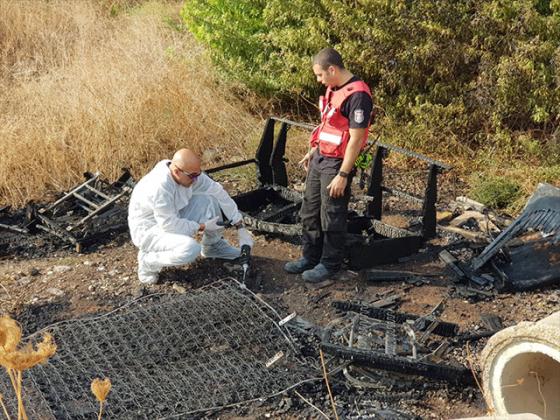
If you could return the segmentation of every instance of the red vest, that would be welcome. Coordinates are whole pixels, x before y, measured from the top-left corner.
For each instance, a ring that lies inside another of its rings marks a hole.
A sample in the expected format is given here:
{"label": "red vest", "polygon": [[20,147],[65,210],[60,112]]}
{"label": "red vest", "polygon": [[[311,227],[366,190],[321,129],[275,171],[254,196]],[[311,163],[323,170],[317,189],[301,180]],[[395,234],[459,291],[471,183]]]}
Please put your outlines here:
{"label": "red vest", "polygon": [[[371,98],[371,93],[367,84],[362,81],[354,81],[335,91],[328,87],[325,96],[321,96],[319,102],[319,106],[321,113],[321,123],[313,132],[311,136],[311,147],[318,146],[321,155],[329,157],[343,158],[350,138],[349,129],[349,120],[341,112],[341,108],[345,100],[351,95],[357,92],[366,92]],[[362,149],[365,147],[368,135],[367,129],[362,142]],[[371,115],[363,115],[363,119],[368,119],[368,129],[371,122]]]}

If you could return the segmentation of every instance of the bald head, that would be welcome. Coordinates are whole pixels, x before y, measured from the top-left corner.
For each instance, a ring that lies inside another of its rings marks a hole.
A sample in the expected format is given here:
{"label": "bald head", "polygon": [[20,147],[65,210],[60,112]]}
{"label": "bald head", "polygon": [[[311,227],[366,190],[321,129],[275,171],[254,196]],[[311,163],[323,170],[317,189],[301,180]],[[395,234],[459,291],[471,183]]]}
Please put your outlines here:
{"label": "bald head", "polygon": [[184,148],[175,152],[171,162],[170,169],[173,177],[176,182],[187,187],[191,186],[192,184],[200,174],[201,170],[201,160],[199,156],[189,149]]}
{"label": "bald head", "polygon": [[190,166],[195,168],[193,169],[200,169],[201,161],[200,157],[190,149],[183,148],[175,152],[171,161],[180,168],[184,170],[189,171]]}

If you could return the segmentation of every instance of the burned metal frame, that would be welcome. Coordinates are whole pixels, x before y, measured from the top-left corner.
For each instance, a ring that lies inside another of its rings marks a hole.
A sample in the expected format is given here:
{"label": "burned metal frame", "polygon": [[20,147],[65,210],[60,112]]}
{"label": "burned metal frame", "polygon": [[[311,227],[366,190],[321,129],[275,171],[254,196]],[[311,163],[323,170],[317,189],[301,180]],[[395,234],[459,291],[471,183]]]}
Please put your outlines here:
{"label": "burned metal frame", "polygon": [[[446,337],[457,337],[458,325],[436,319],[444,309],[444,300],[435,306],[429,314],[421,316],[393,311],[353,302],[333,301],[332,305],[336,310],[346,312],[344,316],[333,321],[321,333],[321,347],[325,353],[362,365],[366,365],[373,368],[395,372],[422,376],[434,379],[444,380],[456,385],[474,383],[470,370],[462,366],[439,361],[450,345],[447,341],[443,341],[433,350],[429,350],[424,343],[429,335],[434,334]],[[367,335],[364,340],[362,333],[358,333],[357,324],[365,321],[367,325],[366,330],[373,332],[377,340],[368,341]],[[341,330],[335,330],[334,324],[351,320],[349,336],[345,337]],[[345,338],[348,342],[347,346],[340,344],[341,338]],[[356,347],[352,344],[363,342],[362,346]],[[416,351],[420,351],[424,354],[420,358]],[[380,331],[384,333],[383,340],[379,336]],[[412,349],[412,357],[406,354]],[[384,350],[380,345],[380,341],[384,343]],[[398,350],[397,343],[401,343]],[[420,337],[415,337],[418,332]]]}
{"label": "burned metal frame", "polygon": [[[302,383],[315,381],[317,369],[302,357],[290,332],[279,324],[281,317],[271,306],[234,279],[226,278],[184,294],[154,294],[131,302],[107,314],[59,322],[25,339],[25,343],[36,344],[47,331],[57,339],[57,353],[45,363],[25,372],[26,389],[22,396],[31,419],[92,419],[99,407],[93,396],[85,391],[93,377],[107,377],[112,380],[114,389],[104,410],[108,419],[135,419],[193,418],[195,413],[219,409],[280,394]],[[11,383],[0,374],[0,393],[7,396]],[[5,398],[4,402],[11,412],[17,407],[16,398]]]}
{"label": "burned metal frame", "polygon": [[77,252],[81,252],[83,246],[93,239],[109,232],[126,228],[126,206],[119,206],[118,203],[122,201],[131,193],[134,182],[128,169],[123,169],[123,173],[115,182],[109,183],[101,178],[101,173],[85,173],[86,180],[73,188],[57,200],[47,206],[39,208],[32,204],[28,206],[27,217],[32,223],[33,228],[47,232],[75,246]]}
{"label": "burned metal frame", "polygon": [[[402,324],[408,321],[414,321],[418,331],[425,331],[431,325],[425,317],[421,317],[417,315],[392,311],[392,310],[380,308],[359,303],[337,301],[333,301],[331,305],[336,309],[340,311],[346,312],[350,311],[362,314],[372,318],[385,321],[390,321],[398,324]],[[457,333],[459,329],[459,325],[443,321],[438,321],[438,325],[431,331],[435,334],[446,337],[454,337]]]}
{"label": "burned metal frame", "polygon": [[[350,268],[359,269],[396,261],[398,258],[410,255],[418,251],[424,241],[436,235],[437,176],[451,167],[445,164],[422,155],[399,147],[378,142],[373,145],[375,149],[366,198],[368,202],[366,211],[361,215],[354,212],[349,212],[347,245]],[[241,194],[233,197],[244,215],[245,223],[255,230],[289,236],[297,236],[301,234],[301,226],[296,223],[283,223],[284,216],[297,212],[301,205],[303,195],[294,193],[287,199],[289,181],[284,154],[286,150],[288,130],[293,126],[302,128],[310,131],[314,129],[313,125],[270,116],[266,121],[255,158],[227,164],[207,170],[208,174],[251,164],[256,164],[258,186],[256,190]],[[383,161],[391,151],[424,162],[428,167],[424,197],[418,197],[409,192],[390,188],[383,184]],[[414,232],[387,224],[382,221],[383,194],[389,194],[422,205],[421,232]],[[275,196],[288,201],[270,217],[262,219],[248,215],[247,211],[259,204],[264,197]],[[364,230],[369,235],[364,237]],[[281,124],[277,130],[276,123]]]}
{"label": "burned metal frame", "polygon": [[406,357],[395,355],[389,355],[376,351],[345,347],[340,345],[323,342],[320,346],[325,353],[358,363],[379,369],[407,374],[418,375],[434,379],[445,380],[457,385],[462,384],[473,385],[474,381],[473,377],[469,369],[462,367],[430,362],[426,361],[412,360]]}
{"label": "burned metal frame", "polygon": [[[367,268],[374,265],[393,262],[418,251],[424,241],[436,235],[437,176],[443,172],[452,168],[448,165],[417,153],[395,146],[376,142],[367,195],[372,197],[367,206],[365,216],[371,219],[370,237],[364,242],[357,241],[350,249],[350,260],[352,268]],[[388,157],[389,152],[395,152],[426,163],[428,167],[424,197],[419,197],[407,191],[390,188],[383,183],[383,177],[384,159]],[[381,221],[383,210],[383,193],[395,196],[413,203],[422,205],[421,231],[417,233],[390,225]]]}
{"label": "burned metal frame", "polygon": [[[258,188],[254,190],[236,195],[233,198],[244,215],[244,222],[250,229],[268,233],[278,234],[288,237],[298,237],[301,233],[301,225],[297,223],[282,223],[287,216],[298,214],[303,198],[302,194],[288,189],[289,180],[287,171],[285,154],[287,141],[287,135],[291,125],[310,130],[314,128],[311,124],[299,123],[277,117],[269,117],[265,123],[259,144],[253,159],[244,160],[223,165],[206,170],[207,175],[222,171],[252,164],[256,165]],[[260,218],[250,215],[252,209],[271,201],[281,201],[284,205],[265,218]],[[276,123],[280,124],[278,130]]]}

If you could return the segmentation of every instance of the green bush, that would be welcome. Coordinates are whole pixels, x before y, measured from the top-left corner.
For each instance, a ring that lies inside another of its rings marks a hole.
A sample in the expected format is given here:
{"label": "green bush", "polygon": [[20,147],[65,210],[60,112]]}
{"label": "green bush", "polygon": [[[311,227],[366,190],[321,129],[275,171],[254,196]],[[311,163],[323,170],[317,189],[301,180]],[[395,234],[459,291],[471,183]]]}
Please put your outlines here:
{"label": "green bush", "polygon": [[471,177],[471,196],[476,200],[491,208],[498,209],[503,209],[514,204],[520,195],[521,189],[520,185],[509,177],[495,176],[477,174]]}
{"label": "green bush", "polygon": [[323,87],[317,84],[311,70],[311,57],[323,47],[332,46],[341,52],[349,69],[371,85],[380,115],[372,130],[385,140],[456,163],[460,160],[474,163],[480,154],[490,151],[496,160],[522,162],[526,165],[555,165],[560,157],[560,18],[560,0],[219,0],[187,0],[182,10],[182,16],[190,31],[212,51],[215,63],[225,72],[261,94],[287,99],[284,103],[294,104],[293,111],[300,112],[300,95],[313,105]]}
{"label": "green bush", "polygon": [[[302,93],[314,102],[318,89],[310,68],[310,57],[324,46],[333,46],[342,53],[350,69],[361,76],[374,87],[376,102],[385,112],[385,116],[407,122],[416,120],[420,108],[463,106],[459,125],[448,119],[449,129],[475,147],[479,144],[481,131],[501,129],[514,130],[535,128],[550,130],[556,125],[556,116],[559,112],[560,2],[543,0],[417,0],[267,0],[188,0],[182,10],[182,17],[192,33],[212,50],[215,61],[224,71],[262,93],[293,97]],[[433,130],[440,130],[436,122]]]}

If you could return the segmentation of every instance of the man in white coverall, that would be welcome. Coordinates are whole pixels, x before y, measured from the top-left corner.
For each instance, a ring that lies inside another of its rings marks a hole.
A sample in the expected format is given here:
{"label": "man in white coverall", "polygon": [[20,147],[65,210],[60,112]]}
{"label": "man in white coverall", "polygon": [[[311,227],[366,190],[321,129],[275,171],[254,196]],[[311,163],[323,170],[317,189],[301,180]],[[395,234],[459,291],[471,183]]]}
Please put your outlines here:
{"label": "man in white coverall", "polygon": [[[222,220],[222,212],[229,221],[238,228],[239,245],[253,245],[251,234],[242,226],[242,217],[235,203],[221,185],[201,172],[201,159],[189,149],[180,149],[174,154],[173,159],[160,161],[154,168],[137,183],[132,193],[129,205],[128,222],[133,243],[139,248],[138,259],[138,277],[142,284],[157,284],[159,272],[163,267],[182,265],[193,262],[200,254],[204,257],[211,258],[234,259],[240,256],[240,248],[233,247],[222,237],[223,227],[219,225]],[[201,245],[195,239],[196,233],[202,233]]]}

